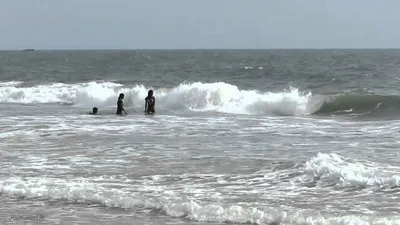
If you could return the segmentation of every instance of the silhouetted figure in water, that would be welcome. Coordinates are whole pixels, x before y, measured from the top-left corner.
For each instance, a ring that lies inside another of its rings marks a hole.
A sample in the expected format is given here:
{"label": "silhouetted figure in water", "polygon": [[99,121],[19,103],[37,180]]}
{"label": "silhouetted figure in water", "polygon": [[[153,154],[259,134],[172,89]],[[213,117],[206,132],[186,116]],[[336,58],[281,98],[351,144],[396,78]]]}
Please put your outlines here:
{"label": "silhouetted figure in water", "polygon": [[118,115],[122,115],[122,111],[123,112],[126,114],[128,113],[124,110],[123,105],[124,94],[122,93],[121,92],[118,98],[117,105],[117,109],[116,114]]}
{"label": "silhouetted figure in water", "polygon": [[92,112],[89,113],[94,115],[97,114],[98,110],[98,108],[97,107],[93,107]]}
{"label": "silhouetted figure in water", "polygon": [[153,90],[149,90],[148,92],[148,96],[145,99],[145,113],[147,114],[151,114],[155,113],[155,97],[153,95]]}

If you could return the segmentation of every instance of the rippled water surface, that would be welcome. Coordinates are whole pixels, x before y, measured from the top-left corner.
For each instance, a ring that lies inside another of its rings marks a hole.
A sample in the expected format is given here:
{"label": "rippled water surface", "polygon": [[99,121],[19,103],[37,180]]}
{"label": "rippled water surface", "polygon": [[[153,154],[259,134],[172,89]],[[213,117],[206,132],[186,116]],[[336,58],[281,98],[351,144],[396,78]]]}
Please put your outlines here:
{"label": "rippled water surface", "polygon": [[[187,69],[189,82],[181,83],[181,61],[175,61],[160,53],[145,53],[154,60],[145,67],[124,62],[126,66],[150,74],[148,65],[153,65],[154,75],[143,82],[129,83],[128,79],[145,79],[138,75],[122,77],[109,71],[108,75],[86,74],[87,81],[71,79],[84,67],[76,61],[72,64],[55,60],[63,53],[56,53],[52,59],[35,52],[28,57],[52,61],[54,69],[64,65],[77,71],[63,78],[59,73],[48,82],[30,77],[4,79],[0,84],[0,214],[1,222],[16,222],[16,216],[44,215],[40,224],[215,224],[223,223],[286,224],[400,224],[400,175],[399,138],[400,118],[397,114],[400,101],[393,87],[377,80],[396,79],[393,68],[380,75],[378,68],[388,68],[396,59],[388,57],[378,62],[374,54],[359,58],[358,67],[352,67],[358,53],[336,56],[332,53],[330,59],[322,62],[316,58],[327,59],[328,53],[293,54],[283,67],[283,53],[266,53],[261,61],[261,53],[243,53],[231,56],[220,53],[218,64],[213,64],[198,53],[192,53],[200,62],[187,62],[198,70]],[[149,116],[142,115],[143,101],[149,88],[154,88],[157,101],[157,114]],[[17,60],[28,56],[14,53],[2,54],[9,58],[2,71],[23,67],[28,74],[29,68]],[[315,58],[314,66],[308,76],[292,75],[290,80],[288,70],[306,73],[298,64],[301,58]],[[114,114],[116,98],[120,92],[126,93],[125,104],[128,115],[120,117]],[[82,53],[65,53],[65,57],[86,59],[86,63],[100,70],[100,66]],[[215,70],[222,72],[216,80],[210,75],[195,77],[194,73]],[[315,75],[332,65],[344,75],[336,74]],[[110,55],[106,51],[102,65],[116,63]],[[88,115],[92,106],[99,106],[99,115]],[[159,76],[160,71],[169,71],[163,82]],[[26,223],[38,224],[36,220],[24,218]],[[267,87],[274,81],[277,91]],[[165,65],[164,70],[159,67],[163,56]],[[286,82],[291,88],[277,88]],[[148,84],[150,79],[157,79],[154,86]],[[43,71],[43,65],[37,65],[36,70]],[[118,57],[126,57],[127,52],[122,52]],[[268,80],[268,85],[257,84]],[[171,68],[177,73],[174,79]],[[280,72],[281,78],[273,77]]]}

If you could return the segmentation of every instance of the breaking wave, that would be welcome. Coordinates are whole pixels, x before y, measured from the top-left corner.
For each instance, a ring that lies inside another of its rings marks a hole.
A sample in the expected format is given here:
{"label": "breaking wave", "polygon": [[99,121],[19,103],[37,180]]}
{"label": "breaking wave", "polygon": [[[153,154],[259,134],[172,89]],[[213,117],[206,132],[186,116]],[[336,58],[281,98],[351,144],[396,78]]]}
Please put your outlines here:
{"label": "breaking wave", "polygon": [[[279,92],[262,92],[258,90],[241,90],[237,86],[223,82],[211,83],[194,82],[196,83],[183,83],[173,88],[162,88],[154,89],[157,100],[157,107],[172,110],[212,111],[225,113],[242,114],[277,115],[297,116],[311,114],[364,114],[397,112],[400,108],[400,97],[366,94],[341,94],[332,96],[314,95],[310,92],[303,92],[296,88],[293,88]],[[120,92],[125,92],[125,105],[129,107],[142,106],[148,90],[153,88],[140,85],[125,86],[121,84],[110,82],[95,82],[72,84],[57,83],[27,87],[18,82],[0,83],[0,103],[18,103],[27,104],[52,103],[71,104],[90,108],[94,106],[105,107],[115,107],[116,98]]]}
{"label": "breaking wave", "polygon": [[351,159],[347,159],[335,153],[329,154],[319,153],[317,156],[312,158],[305,163],[304,170],[306,174],[311,176],[314,182],[319,183],[323,186],[333,186],[339,188],[365,188],[369,187],[386,188],[398,188],[400,185],[400,181],[399,168],[396,167],[396,170],[390,170],[394,168],[385,168],[385,166],[379,166],[373,163],[364,161],[358,161]]}
{"label": "breaking wave", "polygon": [[[150,213],[162,213],[172,217],[184,218],[196,221],[265,224],[398,224],[400,217],[395,215],[382,217],[378,217],[377,214],[358,214],[342,215],[296,207],[285,208],[277,206],[266,207],[255,207],[244,205],[226,203],[218,201],[204,201],[194,198],[183,198],[178,194],[179,190],[169,191],[170,187],[160,186],[152,191],[145,186],[152,185],[146,176],[141,188],[134,188],[128,179],[116,185],[116,180],[110,183],[98,183],[102,181],[108,181],[103,178],[77,178],[69,180],[47,177],[33,177],[29,178],[12,177],[0,180],[0,195],[14,196],[39,200],[67,201],[72,203],[89,204],[97,204],[101,206],[125,209],[141,210]],[[398,175],[399,167],[386,168],[371,162],[363,162],[345,158],[339,155],[319,153],[318,155],[308,160],[300,167],[292,167],[300,176],[311,176],[323,183],[329,183],[331,185],[317,184],[318,189],[312,188],[314,192],[334,186],[344,188],[357,186],[366,188],[376,186],[382,188],[398,188],[400,184],[400,179]],[[265,171],[263,182],[268,183],[277,178],[269,175],[275,171]],[[261,192],[265,191],[265,186],[258,190],[256,185],[250,185],[253,191]],[[287,190],[277,197],[290,199],[290,195],[286,195]],[[171,175],[183,178],[189,174]],[[210,174],[204,177],[219,176]],[[289,183],[296,185],[297,181]],[[294,189],[301,190],[301,186]],[[139,192],[146,189],[146,193]],[[293,180],[300,177],[292,177]]]}

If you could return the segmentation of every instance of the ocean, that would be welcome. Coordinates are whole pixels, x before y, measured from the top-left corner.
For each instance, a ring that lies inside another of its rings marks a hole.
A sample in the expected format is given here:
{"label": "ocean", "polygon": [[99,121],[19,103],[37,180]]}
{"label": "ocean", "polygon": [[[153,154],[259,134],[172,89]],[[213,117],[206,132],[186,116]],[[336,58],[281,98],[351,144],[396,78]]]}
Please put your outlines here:
{"label": "ocean", "polygon": [[[0,207],[0,224],[186,224],[190,225],[241,224],[275,225],[308,224],[400,224],[400,87],[400,50],[154,50],[0,51]],[[156,101],[156,114],[144,115],[144,99],[150,89],[154,90]],[[127,115],[118,117],[115,113],[119,93],[125,93],[124,103]],[[100,110],[97,116],[88,114],[94,106]]]}

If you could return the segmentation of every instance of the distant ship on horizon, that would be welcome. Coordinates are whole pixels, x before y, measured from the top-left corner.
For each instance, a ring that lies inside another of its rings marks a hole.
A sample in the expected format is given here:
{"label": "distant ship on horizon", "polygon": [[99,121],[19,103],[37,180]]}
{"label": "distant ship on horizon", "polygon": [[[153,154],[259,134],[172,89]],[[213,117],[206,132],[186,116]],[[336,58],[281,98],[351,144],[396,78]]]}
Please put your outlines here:
{"label": "distant ship on horizon", "polygon": [[34,51],[34,49],[25,49],[22,51]]}

